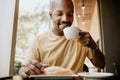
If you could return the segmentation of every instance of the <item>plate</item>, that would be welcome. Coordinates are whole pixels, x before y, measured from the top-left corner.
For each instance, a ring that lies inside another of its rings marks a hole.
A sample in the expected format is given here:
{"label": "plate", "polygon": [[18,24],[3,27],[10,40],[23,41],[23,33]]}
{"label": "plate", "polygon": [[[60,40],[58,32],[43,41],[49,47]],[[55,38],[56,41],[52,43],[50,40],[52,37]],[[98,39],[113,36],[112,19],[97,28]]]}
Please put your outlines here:
{"label": "plate", "polygon": [[78,75],[74,74],[72,75],[30,75],[30,77],[50,77],[48,78],[53,77],[78,77]]}
{"label": "plate", "polygon": [[30,75],[30,79],[33,80],[74,80],[75,77],[77,77],[79,76],[75,74],[73,75]]}
{"label": "plate", "polygon": [[86,78],[105,78],[113,76],[115,74],[111,73],[99,72],[82,72],[77,74],[80,76]]}

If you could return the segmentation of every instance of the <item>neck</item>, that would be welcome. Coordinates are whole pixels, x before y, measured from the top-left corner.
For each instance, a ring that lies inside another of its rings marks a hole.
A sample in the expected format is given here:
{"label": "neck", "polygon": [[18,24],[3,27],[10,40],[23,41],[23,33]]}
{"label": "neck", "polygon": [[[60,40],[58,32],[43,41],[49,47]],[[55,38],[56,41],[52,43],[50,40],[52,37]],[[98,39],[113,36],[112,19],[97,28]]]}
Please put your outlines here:
{"label": "neck", "polygon": [[53,28],[52,30],[53,32],[54,33],[59,36],[63,36],[63,32],[58,31]]}

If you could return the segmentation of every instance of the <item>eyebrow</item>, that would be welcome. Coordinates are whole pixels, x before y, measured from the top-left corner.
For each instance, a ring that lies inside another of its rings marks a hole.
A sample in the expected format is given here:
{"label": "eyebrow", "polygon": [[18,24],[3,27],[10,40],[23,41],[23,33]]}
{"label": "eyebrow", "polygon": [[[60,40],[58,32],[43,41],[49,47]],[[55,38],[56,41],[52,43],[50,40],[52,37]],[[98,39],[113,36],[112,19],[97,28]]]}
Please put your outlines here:
{"label": "eyebrow", "polygon": [[[61,10],[57,10],[57,12],[63,12]],[[69,11],[70,13],[74,13],[74,11]]]}

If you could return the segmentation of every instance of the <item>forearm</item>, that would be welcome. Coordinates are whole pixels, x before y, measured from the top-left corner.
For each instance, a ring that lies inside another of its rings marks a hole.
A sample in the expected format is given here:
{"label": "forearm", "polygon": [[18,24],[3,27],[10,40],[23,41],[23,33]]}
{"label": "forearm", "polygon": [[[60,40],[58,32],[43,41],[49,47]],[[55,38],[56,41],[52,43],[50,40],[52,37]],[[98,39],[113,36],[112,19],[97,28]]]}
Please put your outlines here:
{"label": "forearm", "polygon": [[96,49],[94,54],[93,52],[93,59],[91,60],[94,65],[99,68],[103,69],[105,65],[105,59],[103,54],[98,47],[97,51]]}
{"label": "forearm", "polygon": [[92,38],[90,34],[88,32],[80,31],[80,35],[81,37],[77,40],[81,43],[80,44],[86,47],[90,48],[93,54],[93,58],[91,60],[94,65],[99,68],[103,69],[105,65],[105,61],[104,56],[98,47],[96,43]]}
{"label": "forearm", "polygon": [[22,66],[19,71],[19,75],[23,77],[23,78],[27,78],[31,75],[40,75],[44,73],[43,69],[49,66],[47,65],[49,64],[42,64],[37,61],[38,60],[31,59],[33,60],[30,60],[27,64]]}

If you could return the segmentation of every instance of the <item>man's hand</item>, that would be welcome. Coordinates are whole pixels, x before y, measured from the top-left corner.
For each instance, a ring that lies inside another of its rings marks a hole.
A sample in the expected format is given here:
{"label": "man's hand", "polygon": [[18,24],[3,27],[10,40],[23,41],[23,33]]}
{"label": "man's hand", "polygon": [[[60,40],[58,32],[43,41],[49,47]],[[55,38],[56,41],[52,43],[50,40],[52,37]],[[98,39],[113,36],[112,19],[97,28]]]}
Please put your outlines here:
{"label": "man's hand", "polygon": [[93,54],[92,50],[94,50],[93,59],[92,57],[91,61],[96,67],[103,69],[105,65],[105,59],[103,54],[100,50],[95,42],[92,38],[90,34],[87,32],[81,31],[80,29],[80,34],[79,32],[80,37],[78,41],[84,46],[92,49],[91,50],[91,51]]}
{"label": "man's hand", "polygon": [[35,60],[30,60],[27,64],[22,67],[21,68],[19,72],[19,73],[23,78],[27,78],[31,75],[39,75],[44,73],[43,69],[44,71],[44,67],[45,68],[49,66],[46,64],[42,64]]}
{"label": "man's hand", "polygon": [[81,31],[80,29],[80,34],[79,32],[80,37],[78,41],[83,45],[83,46],[88,47],[92,49],[94,49],[98,46],[97,45],[93,39],[92,38],[90,34],[88,33],[90,32]]}

